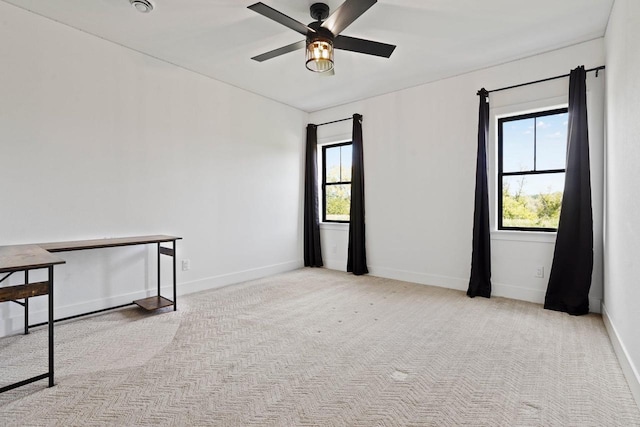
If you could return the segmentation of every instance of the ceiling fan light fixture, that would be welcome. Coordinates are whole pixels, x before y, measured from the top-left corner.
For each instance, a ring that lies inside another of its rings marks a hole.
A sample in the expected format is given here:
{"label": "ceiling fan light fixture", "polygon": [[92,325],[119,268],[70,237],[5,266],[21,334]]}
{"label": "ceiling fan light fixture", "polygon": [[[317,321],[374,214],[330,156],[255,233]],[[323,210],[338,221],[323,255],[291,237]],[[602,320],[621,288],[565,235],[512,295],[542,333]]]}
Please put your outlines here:
{"label": "ceiling fan light fixture", "polygon": [[323,73],[332,70],[334,66],[334,52],[333,43],[330,38],[316,37],[315,38],[307,40],[306,49],[306,68],[314,72]]}
{"label": "ceiling fan light fixture", "polygon": [[131,5],[138,11],[142,13],[150,13],[154,8],[154,6],[151,0],[129,0]]}
{"label": "ceiling fan light fixture", "polygon": [[[333,75],[334,63],[334,48],[380,57],[389,58],[396,47],[394,45],[340,35],[341,32],[377,2],[377,0],[345,0],[339,8],[330,15],[330,9],[326,3],[313,3],[310,8],[310,15],[315,21],[306,25],[261,2],[250,5],[248,9],[306,36],[306,39],[253,57],[255,61],[262,62],[305,47],[305,65],[308,70],[326,75]],[[333,46],[336,41],[338,46]]]}

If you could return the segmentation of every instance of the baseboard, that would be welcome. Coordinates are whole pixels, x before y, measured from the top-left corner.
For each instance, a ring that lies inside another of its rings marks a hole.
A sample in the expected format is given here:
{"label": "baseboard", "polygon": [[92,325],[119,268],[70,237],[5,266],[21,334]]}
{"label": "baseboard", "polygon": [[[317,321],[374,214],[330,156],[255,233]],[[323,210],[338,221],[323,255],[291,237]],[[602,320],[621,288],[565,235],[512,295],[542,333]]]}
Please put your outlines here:
{"label": "baseboard", "polygon": [[492,282],[492,289],[491,296],[501,297],[520,300],[534,303],[543,304],[545,297],[545,291],[538,290],[501,283]]}
{"label": "baseboard", "polygon": [[[54,310],[54,318],[58,319],[73,316],[79,313],[86,313],[126,304],[130,303],[134,300],[144,298],[151,296],[151,290],[141,290],[139,291],[86,301],[78,303],[61,306],[56,306]],[[16,314],[6,318],[0,319],[0,337],[22,332],[24,329],[24,319],[23,310],[19,308]],[[46,308],[35,310],[32,307],[29,311],[29,323],[34,324],[43,323],[48,321],[48,312]],[[173,291],[168,287],[163,290],[163,294]],[[39,298],[47,299],[46,295]]]}
{"label": "baseboard", "polygon": [[[428,274],[382,267],[369,266],[370,274],[375,276],[415,283],[466,291],[468,287],[468,278],[465,279],[447,276]],[[525,288],[512,285],[494,282],[492,285],[492,296],[502,297],[536,303],[540,304],[544,304],[545,295],[546,291]],[[589,298],[590,304],[590,311],[596,313],[600,313],[601,300],[596,298]],[[327,263],[327,268],[331,268]],[[344,271],[344,267],[340,270]]]}
{"label": "baseboard", "polygon": [[[205,290],[212,289],[269,276],[303,267],[303,260],[297,260],[236,272],[210,277],[189,282],[177,283],[177,290],[178,296],[184,295]],[[151,289],[144,289],[139,291],[61,306],[56,306],[54,314],[56,319],[73,316],[79,313],[85,313],[130,303],[134,300],[148,297],[155,294],[155,288]],[[24,317],[19,308],[14,315],[0,319],[0,337],[20,333],[24,327]],[[48,320],[48,311],[44,308],[39,310],[30,309],[29,316],[30,324],[42,323]],[[161,287],[162,294],[170,299],[173,291],[171,285]]]}
{"label": "baseboard", "polygon": [[640,375],[639,371],[635,366],[628,352],[608,314],[604,302],[602,305],[602,317],[612,345],[628,384],[639,408],[640,408]]}
{"label": "baseboard", "polygon": [[340,271],[346,271],[346,265],[347,263],[345,259],[339,259],[337,258],[335,259],[323,257],[323,260],[324,268]]}
{"label": "baseboard", "polygon": [[[546,292],[546,290],[532,289],[501,283],[494,283],[492,285],[492,296],[496,296],[525,301],[540,304],[544,304]],[[589,311],[593,313],[601,313],[601,299],[589,297]]]}
{"label": "baseboard", "polygon": [[199,279],[195,281],[185,282],[181,283],[178,287],[178,295],[184,295],[201,291],[223,287],[229,285],[257,279],[301,268],[305,265],[302,260],[296,260],[283,263],[275,264],[252,269]]}
{"label": "baseboard", "polygon": [[433,286],[466,291],[468,284],[468,280],[453,277],[428,274],[403,270],[394,269],[385,267],[369,266],[369,273],[374,276],[409,282]]}

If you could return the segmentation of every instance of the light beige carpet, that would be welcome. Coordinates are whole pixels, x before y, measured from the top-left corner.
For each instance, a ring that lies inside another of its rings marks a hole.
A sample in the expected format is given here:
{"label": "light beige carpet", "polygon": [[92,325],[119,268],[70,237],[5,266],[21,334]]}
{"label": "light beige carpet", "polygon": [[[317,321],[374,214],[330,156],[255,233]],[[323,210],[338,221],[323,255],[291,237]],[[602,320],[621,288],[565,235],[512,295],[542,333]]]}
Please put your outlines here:
{"label": "light beige carpet", "polygon": [[[362,277],[321,269],[304,269],[272,277],[180,298],[179,311],[148,315],[132,308],[56,325],[57,386],[48,389],[44,380],[0,395],[0,425],[112,425],[333,426],[456,426],[640,426],[640,415],[619,366],[599,315],[576,317],[542,309],[539,305],[504,299],[469,299],[461,292],[372,277]],[[40,328],[30,335],[0,338],[0,384],[4,384],[46,371],[46,328]]]}

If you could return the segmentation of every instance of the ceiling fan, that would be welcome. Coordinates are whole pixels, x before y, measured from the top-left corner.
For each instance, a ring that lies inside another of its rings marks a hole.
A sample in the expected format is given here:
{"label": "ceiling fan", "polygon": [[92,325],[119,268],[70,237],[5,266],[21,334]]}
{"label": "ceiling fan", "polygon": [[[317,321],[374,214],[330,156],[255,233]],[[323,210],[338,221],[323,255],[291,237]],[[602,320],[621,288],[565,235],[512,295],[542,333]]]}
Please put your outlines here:
{"label": "ceiling fan", "polygon": [[252,10],[289,28],[305,36],[307,39],[256,56],[250,59],[262,62],[299,49],[306,48],[306,68],[315,72],[333,74],[334,61],[333,48],[388,58],[389,58],[397,46],[368,40],[341,35],[339,34],[378,1],[376,0],[347,0],[329,16],[329,8],[327,4],[321,3],[314,3],[310,8],[310,15],[315,21],[306,25],[260,2],[247,7]]}

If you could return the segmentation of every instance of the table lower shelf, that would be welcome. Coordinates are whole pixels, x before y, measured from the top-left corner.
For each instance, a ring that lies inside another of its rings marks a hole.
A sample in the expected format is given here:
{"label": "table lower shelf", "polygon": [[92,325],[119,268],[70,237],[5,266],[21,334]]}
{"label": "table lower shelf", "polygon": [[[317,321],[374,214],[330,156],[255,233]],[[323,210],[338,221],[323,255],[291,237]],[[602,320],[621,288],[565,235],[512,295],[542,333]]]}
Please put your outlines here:
{"label": "table lower shelf", "polygon": [[173,301],[170,300],[161,296],[155,296],[137,300],[132,302],[144,309],[150,311],[165,307],[174,305]]}

